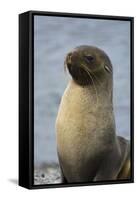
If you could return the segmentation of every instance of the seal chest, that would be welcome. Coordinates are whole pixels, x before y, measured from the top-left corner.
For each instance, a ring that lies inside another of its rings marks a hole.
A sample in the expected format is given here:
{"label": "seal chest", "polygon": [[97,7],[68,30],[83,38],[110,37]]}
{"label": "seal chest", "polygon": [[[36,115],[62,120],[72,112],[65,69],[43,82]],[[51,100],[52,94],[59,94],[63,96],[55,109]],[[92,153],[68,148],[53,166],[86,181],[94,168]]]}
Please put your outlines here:
{"label": "seal chest", "polygon": [[[56,134],[58,155],[63,177],[69,182],[83,182],[109,179],[116,178],[121,168],[121,163],[123,163],[121,149],[115,133],[115,123],[113,109],[112,94],[113,90],[112,79],[112,65],[107,55],[101,50],[95,47],[87,46],[80,46],[66,56],[65,64],[72,78],[69,83],[62,97],[56,121]],[[116,161],[112,167],[110,164],[116,157]]]}
{"label": "seal chest", "polygon": [[[104,121],[105,114],[103,114],[102,110],[98,104],[96,108],[96,98],[89,93],[92,93],[92,89],[80,87],[75,82],[71,81],[68,86],[62,98],[58,114],[56,123],[57,137],[57,147],[59,155],[60,162],[62,163],[62,169],[70,182],[75,181],[81,181],[81,180],[85,181],[90,180],[93,175],[95,169],[87,171],[85,175],[85,169],[90,169],[92,164],[91,160],[93,159],[93,162],[97,162],[94,155],[98,155],[99,156],[104,154],[108,149],[112,147],[113,142],[111,133],[113,129],[103,141],[98,138],[103,138],[104,130],[108,129],[108,123],[110,126],[110,120],[112,122],[111,115],[106,113],[107,117],[107,121]],[[68,174],[67,169],[70,169]],[[103,109],[106,109],[104,105]],[[105,148],[107,143],[107,149]],[[95,133],[98,132],[98,135]],[[99,147],[102,146],[102,148]]]}

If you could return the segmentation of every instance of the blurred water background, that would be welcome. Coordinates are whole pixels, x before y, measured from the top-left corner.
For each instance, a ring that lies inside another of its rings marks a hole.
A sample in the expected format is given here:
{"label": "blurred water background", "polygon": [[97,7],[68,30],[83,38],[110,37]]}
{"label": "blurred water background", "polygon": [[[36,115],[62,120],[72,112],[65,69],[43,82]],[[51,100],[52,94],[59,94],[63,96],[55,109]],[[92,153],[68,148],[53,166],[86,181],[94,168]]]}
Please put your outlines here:
{"label": "blurred water background", "polygon": [[64,59],[67,53],[75,47],[81,45],[93,45],[103,49],[109,56],[113,64],[114,76],[114,107],[115,113],[117,134],[118,134],[130,139],[130,66],[130,22],[126,21],[108,20],[85,19],[61,17],[39,16],[35,16],[34,21],[34,151],[34,157],[35,167],[41,166],[44,163],[49,163],[58,162],[56,149],[55,132],[55,122],[60,101],[69,79],[69,75],[64,73]]}

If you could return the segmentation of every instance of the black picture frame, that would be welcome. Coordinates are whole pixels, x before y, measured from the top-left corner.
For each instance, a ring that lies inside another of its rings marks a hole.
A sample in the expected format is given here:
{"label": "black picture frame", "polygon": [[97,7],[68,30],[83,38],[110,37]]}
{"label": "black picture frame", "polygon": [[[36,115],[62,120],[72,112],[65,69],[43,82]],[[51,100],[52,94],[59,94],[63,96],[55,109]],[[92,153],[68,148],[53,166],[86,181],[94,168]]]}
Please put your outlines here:
{"label": "black picture frame", "polygon": [[[74,186],[97,185],[128,183],[134,183],[134,18],[132,17],[115,16],[97,15],[85,14],[63,13],[53,12],[33,11],[30,11],[19,14],[19,185],[26,188],[31,189],[50,188],[63,187]],[[130,119],[130,123],[131,131],[130,129],[131,145],[131,176],[130,180],[103,181],[91,183],[85,183],[63,184],[58,184],[38,185],[34,185],[34,125],[34,15],[49,16],[55,16],[76,18],[99,19],[130,21],[130,56],[131,54],[130,64],[131,68],[130,73],[130,81],[131,79],[130,88],[130,115],[131,115]]]}

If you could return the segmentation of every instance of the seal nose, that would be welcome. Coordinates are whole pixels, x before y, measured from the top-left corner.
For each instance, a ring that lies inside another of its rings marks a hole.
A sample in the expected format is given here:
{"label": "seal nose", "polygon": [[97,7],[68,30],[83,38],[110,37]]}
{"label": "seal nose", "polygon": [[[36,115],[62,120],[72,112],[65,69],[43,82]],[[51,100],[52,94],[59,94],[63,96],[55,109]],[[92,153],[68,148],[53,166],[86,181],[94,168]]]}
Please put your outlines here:
{"label": "seal nose", "polygon": [[68,64],[71,64],[71,61],[72,53],[70,52],[67,57],[67,60]]}

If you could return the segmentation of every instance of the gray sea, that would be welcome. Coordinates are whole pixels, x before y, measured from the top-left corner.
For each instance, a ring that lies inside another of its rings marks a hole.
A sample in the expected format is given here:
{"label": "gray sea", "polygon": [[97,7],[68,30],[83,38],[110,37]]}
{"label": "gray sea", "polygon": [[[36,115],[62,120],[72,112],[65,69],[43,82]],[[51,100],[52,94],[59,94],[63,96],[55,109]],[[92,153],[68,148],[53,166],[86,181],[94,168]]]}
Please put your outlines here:
{"label": "gray sea", "polygon": [[35,149],[34,155],[35,167],[41,166],[44,163],[54,163],[58,162],[56,149],[55,132],[55,122],[61,97],[65,89],[70,78],[68,74],[64,73],[64,58],[68,52],[77,46],[82,45],[93,45],[103,49],[109,56],[113,64],[114,76],[114,106],[117,134],[118,134],[130,139],[130,22],[126,21],[108,20],[85,19],[75,18],[59,17],[35,16],[34,23],[34,96],[34,151]]}

